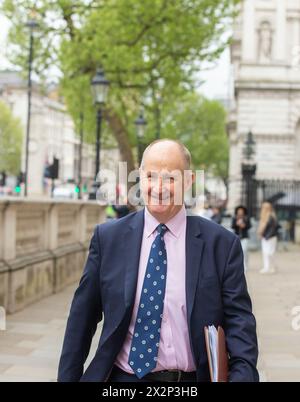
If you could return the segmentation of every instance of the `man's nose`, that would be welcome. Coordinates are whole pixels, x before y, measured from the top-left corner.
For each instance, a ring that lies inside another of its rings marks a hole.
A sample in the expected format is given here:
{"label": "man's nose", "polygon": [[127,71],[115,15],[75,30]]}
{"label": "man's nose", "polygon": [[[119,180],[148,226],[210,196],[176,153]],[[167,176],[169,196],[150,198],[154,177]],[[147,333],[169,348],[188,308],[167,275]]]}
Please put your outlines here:
{"label": "man's nose", "polygon": [[152,190],[158,193],[162,193],[163,189],[163,181],[161,177],[156,178],[153,183]]}

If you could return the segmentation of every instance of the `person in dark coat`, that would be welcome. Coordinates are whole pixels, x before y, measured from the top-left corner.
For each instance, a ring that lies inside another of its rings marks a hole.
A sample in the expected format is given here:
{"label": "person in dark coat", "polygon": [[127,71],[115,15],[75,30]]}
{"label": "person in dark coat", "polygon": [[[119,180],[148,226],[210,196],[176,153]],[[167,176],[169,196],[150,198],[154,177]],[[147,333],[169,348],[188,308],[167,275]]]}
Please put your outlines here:
{"label": "person in dark coat", "polygon": [[250,227],[251,229],[251,224],[250,220],[248,216],[248,212],[246,207],[242,205],[240,205],[235,208],[234,218],[233,216],[232,223],[232,228],[237,236],[240,238],[244,256],[244,265],[245,273],[248,267],[248,254],[249,232]]}

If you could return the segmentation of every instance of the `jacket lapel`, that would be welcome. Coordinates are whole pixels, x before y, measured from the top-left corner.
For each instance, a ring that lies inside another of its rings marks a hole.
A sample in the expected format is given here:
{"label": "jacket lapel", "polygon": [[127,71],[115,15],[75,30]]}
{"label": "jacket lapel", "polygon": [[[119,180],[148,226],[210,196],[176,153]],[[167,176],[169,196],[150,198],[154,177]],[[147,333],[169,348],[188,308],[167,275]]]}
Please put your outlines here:
{"label": "jacket lapel", "polygon": [[123,253],[125,264],[125,277],[124,286],[125,308],[131,307],[134,305],[134,301],[136,290],[138,274],[140,254],[142,241],[143,232],[144,224],[144,209],[138,212],[137,212],[127,230],[124,235],[123,241],[123,245],[124,249]]}
{"label": "jacket lapel", "polygon": [[198,218],[191,216],[187,216],[186,243],[186,291],[187,313],[188,323],[190,329],[191,316],[194,304],[199,274],[200,270],[200,266],[204,243],[201,237],[200,224]]}

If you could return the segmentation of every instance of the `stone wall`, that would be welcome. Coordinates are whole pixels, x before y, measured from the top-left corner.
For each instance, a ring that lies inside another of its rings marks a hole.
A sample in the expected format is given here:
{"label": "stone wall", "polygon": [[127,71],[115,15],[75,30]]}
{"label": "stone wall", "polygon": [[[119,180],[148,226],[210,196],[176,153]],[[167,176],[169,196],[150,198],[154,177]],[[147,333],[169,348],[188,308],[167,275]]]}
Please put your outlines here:
{"label": "stone wall", "polygon": [[84,266],[91,237],[95,225],[104,221],[104,208],[93,202],[76,201],[32,200],[18,198],[0,199],[0,306],[4,307],[9,314],[22,309],[27,305],[61,290],[68,285],[79,280]]}

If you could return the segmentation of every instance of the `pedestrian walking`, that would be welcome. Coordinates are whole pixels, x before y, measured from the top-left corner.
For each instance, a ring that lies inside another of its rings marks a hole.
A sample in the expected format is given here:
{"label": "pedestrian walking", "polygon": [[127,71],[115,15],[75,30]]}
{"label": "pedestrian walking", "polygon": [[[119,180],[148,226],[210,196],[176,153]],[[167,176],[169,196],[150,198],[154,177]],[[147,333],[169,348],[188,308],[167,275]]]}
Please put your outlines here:
{"label": "pedestrian walking", "polygon": [[277,244],[278,231],[280,227],[277,220],[275,212],[271,203],[269,202],[263,202],[261,209],[260,218],[258,229],[258,234],[261,239],[262,252],[263,260],[263,267],[260,273],[262,274],[275,273],[276,268],[275,259],[275,255]]}
{"label": "pedestrian walking", "polygon": [[249,229],[251,228],[251,224],[250,219],[248,216],[248,212],[246,207],[242,205],[238,205],[235,209],[234,217],[233,217],[231,226],[237,236],[239,236],[241,243],[243,251],[244,257],[244,268],[245,272],[247,271],[248,267],[248,255],[249,233]]}
{"label": "pedestrian walking", "polygon": [[221,224],[222,222],[222,215],[221,211],[219,207],[213,207],[212,210],[212,215],[210,219],[214,222],[218,224]]}
{"label": "pedestrian walking", "polygon": [[[227,350],[230,358],[228,381],[258,381],[257,360],[258,355],[255,318],[253,314],[243,269],[243,256],[239,238],[221,226],[198,216],[188,216],[184,204],[184,193],[191,188],[195,175],[190,172],[191,154],[179,141],[164,139],[150,144],[144,152],[140,169],[140,186],[145,205],[144,209],[96,226],[82,278],[74,296],[67,325],[59,367],[58,381],[159,382],[210,381],[209,366],[205,344],[204,327],[210,325],[221,326],[225,329]],[[97,351],[92,361],[84,370],[84,366],[97,325],[104,315],[103,328]],[[184,173],[188,171],[190,175],[183,181]]]}

